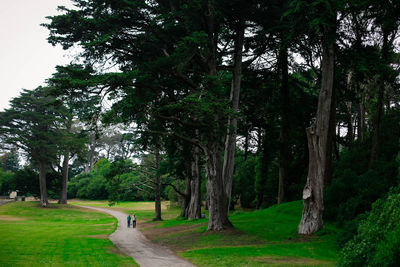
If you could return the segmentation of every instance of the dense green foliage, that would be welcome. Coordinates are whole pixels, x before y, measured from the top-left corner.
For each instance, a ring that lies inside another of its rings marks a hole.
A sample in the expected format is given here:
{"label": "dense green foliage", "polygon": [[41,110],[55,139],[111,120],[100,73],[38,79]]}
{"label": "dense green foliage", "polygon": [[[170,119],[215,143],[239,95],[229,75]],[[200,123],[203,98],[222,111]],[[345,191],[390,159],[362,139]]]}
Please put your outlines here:
{"label": "dense green foliage", "polygon": [[362,217],[365,217],[364,213],[370,210],[373,203],[388,192],[390,188],[399,184],[399,180],[395,178],[398,172],[398,164],[395,160],[399,150],[398,142],[400,134],[400,127],[397,122],[400,120],[400,112],[394,111],[383,118],[382,131],[383,138],[381,144],[380,156],[374,169],[368,169],[370,144],[369,140],[365,143],[356,143],[349,149],[344,149],[340,154],[340,159],[335,161],[334,171],[332,183],[326,189],[326,210],[325,217],[329,219],[337,221],[343,228],[343,232],[338,238],[338,242],[342,247],[356,232],[359,221]]}
{"label": "dense green foliage", "polygon": [[62,102],[53,97],[49,93],[49,88],[39,87],[33,91],[25,90],[17,97],[12,100],[10,108],[0,113],[0,134],[4,143],[3,146],[21,149],[30,157],[37,162],[53,162],[57,154],[57,146],[61,144],[63,137],[61,127],[65,110]]}
{"label": "dense green foliage", "polygon": [[378,200],[373,204],[372,209],[367,218],[361,221],[358,227],[358,232],[356,236],[346,244],[341,253],[339,262],[339,266],[399,266],[400,262],[400,226],[398,223],[400,219],[400,194],[398,189],[394,189],[386,198]]}
{"label": "dense green foliage", "polygon": [[77,175],[70,180],[69,185],[68,194],[68,198],[98,199],[107,199],[108,195],[108,191],[107,190],[108,186],[106,178],[104,176],[107,171],[108,173],[110,163],[106,159],[102,159],[96,163],[94,167],[90,173],[82,173]]}
{"label": "dense green foliage", "polygon": [[237,153],[240,154],[236,158],[236,169],[234,177],[233,194],[235,201],[240,200],[240,206],[244,208],[254,208],[255,206],[254,190],[255,184],[255,178],[257,159],[256,157],[252,155],[248,157],[246,161],[242,161],[241,153]]}
{"label": "dense green foliage", "polygon": [[139,174],[131,160],[119,160],[111,162],[103,158],[96,162],[93,169],[88,173],[82,173],[75,176],[69,181],[68,198],[77,198],[93,200],[103,200],[108,199],[113,202],[118,201],[135,201],[152,200],[153,196],[151,192],[142,190],[134,185],[136,184],[140,184],[143,179],[143,174]]}
{"label": "dense green foliage", "polygon": [[7,171],[16,171],[19,167],[19,158],[18,154],[16,150],[12,150],[11,152],[6,153],[0,157],[1,166],[2,170]]}
{"label": "dense green foliage", "polygon": [[[13,172],[9,171],[3,171],[0,167],[0,195],[8,195],[12,191],[18,190],[18,196],[31,196],[40,197],[40,191],[38,179],[39,173],[30,166],[24,166],[24,167]],[[59,194],[61,181],[59,173],[53,171],[49,171],[46,177],[46,182],[48,186],[48,193],[51,198],[57,198]]]}
{"label": "dense green foliage", "polygon": [[11,172],[3,171],[0,167],[0,195],[6,195],[12,191],[16,190],[15,189],[15,174]]}

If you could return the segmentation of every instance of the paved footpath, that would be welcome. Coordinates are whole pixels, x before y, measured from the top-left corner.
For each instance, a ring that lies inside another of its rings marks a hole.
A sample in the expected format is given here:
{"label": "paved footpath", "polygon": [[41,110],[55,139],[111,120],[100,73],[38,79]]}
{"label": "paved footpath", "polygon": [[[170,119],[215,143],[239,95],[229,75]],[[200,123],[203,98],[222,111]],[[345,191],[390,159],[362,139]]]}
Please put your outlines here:
{"label": "paved footpath", "polygon": [[7,203],[15,201],[13,200],[0,200],[0,206]]}
{"label": "paved footpath", "polygon": [[109,238],[122,252],[130,256],[142,267],[196,267],[189,262],[184,260],[176,255],[168,249],[159,245],[153,243],[146,239],[144,235],[136,228],[127,228],[127,215],[121,212],[109,209],[85,206],[79,206],[82,207],[87,208],[110,214],[118,219],[118,228]]}

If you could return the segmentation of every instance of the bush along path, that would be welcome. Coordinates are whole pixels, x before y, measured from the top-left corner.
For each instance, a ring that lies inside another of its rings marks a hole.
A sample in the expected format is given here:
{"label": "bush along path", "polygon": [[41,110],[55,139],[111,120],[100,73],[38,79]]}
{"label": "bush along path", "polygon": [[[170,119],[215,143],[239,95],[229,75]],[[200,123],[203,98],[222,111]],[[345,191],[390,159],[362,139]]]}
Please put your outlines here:
{"label": "bush along path", "polygon": [[135,228],[128,228],[126,222],[127,215],[121,212],[109,209],[85,206],[78,206],[81,207],[91,209],[110,214],[118,219],[118,229],[108,238],[124,253],[130,256],[142,267],[152,267],[156,266],[163,267],[171,266],[182,267],[194,267],[196,266],[180,258],[166,248],[148,241],[143,235],[142,233]]}

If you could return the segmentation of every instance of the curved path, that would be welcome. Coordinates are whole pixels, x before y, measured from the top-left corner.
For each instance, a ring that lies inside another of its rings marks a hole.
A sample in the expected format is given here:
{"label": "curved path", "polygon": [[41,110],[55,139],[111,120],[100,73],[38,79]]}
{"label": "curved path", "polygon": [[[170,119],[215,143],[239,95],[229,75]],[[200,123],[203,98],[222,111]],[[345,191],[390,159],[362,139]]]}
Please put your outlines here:
{"label": "curved path", "polygon": [[127,228],[126,219],[127,215],[121,212],[109,209],[85,206],[79,206],[81,207],[91,209],[110,214],[118,219],[118,228],[109,238],[122,252],[130,256],[142,267],[194,267],[194,265],[180,258],[166,248],[153,243],[147,240],[142,233],[135,228]]}
{"label": "curved path", "polygon": [[13,200],[0,200],[0,206],[5,204],[8,203],[15,201]]}

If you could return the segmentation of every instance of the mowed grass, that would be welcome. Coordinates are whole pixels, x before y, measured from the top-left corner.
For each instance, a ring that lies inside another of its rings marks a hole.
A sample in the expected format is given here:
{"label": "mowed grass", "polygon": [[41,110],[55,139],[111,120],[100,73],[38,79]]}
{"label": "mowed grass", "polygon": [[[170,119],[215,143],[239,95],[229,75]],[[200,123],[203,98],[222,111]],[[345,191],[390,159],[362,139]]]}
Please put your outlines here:
{"label": "mowed grass", "polygon": [[[169,247],[182,257],[199,266],[334,266],[337,259],[337,247],[335,241],[338,230],[331,224],[327,223],[326,228],[314,235],[305,237],[297,235],[297,227],[301,217],[302,207],[301,201],[297,201],[273,206],[267,209],[255,211],[235,211],[231,213],[230,219],[236,229],[219,232],[207,232],[207,219],[194,220],[188,221],[178,217],[180,210],[176,208],[170,208],[164,203],[162,211],[163,222],[152,222],[151,220],[154,216],[154,202],[123,202],[112,208],[123,210],[127,213],[135,213],[139,220],[139,229],[152,241]],[[96,205],[107,207],[107,202],[98,203],[84,202],[89,205]]]}
{"label": "mowed grass", "polygon": [[[327,223],[326,228],[314,235],[305,237],[297,235],[297,228],[301,217],[302,207],[301,201],[297,201],[274,206],[263,210],[245,212],[237,211],[231,214],[230,219],[236,230],[217,233],[206,233],[207,219],[189,222],[184,222],[178,219],[159,223],[157,227],[171,227],[179,229],[179,225],[183,227],[175,233],[166,233],[155,238],[155,241],[174,247],[178,254],[199,266],[334,266],[337,259],[336,235],[338,230],[331,224]],[[198,223],[196,227],[190,225],[194,225]]]}
{"label": "mowed grass", "polygon": [[42,209],[37,202],[15,202],[0,206],[0,238],[1,242],[0,257],[0,266],[107,266],[138,266],[132,259],[121,254],[107,237],[116,229],[117,220],[109,215],[79,208],[69,205],[63,205],[51,204],[49,208]]}
{"label": "mowed grass", "polygon": [[[121,202],[115,203],[115,205],[110,207],[108,201],[104,200],[105,201],[98,201],[88,200],[74,199],[69,201],[70,204],[75,205],[79,205],[88,206],[109,208],[118,210],[127,214],[136,214],[138,222],[147,222],[151,221],[155,216],[155,203],[150,201],[128,202]],[[162,211],[163,219],[169,219],[176,218],[180,214],[180,210],[177,208],[173,208],[169,207],[169,201],[163,201],[162,204]]]}

